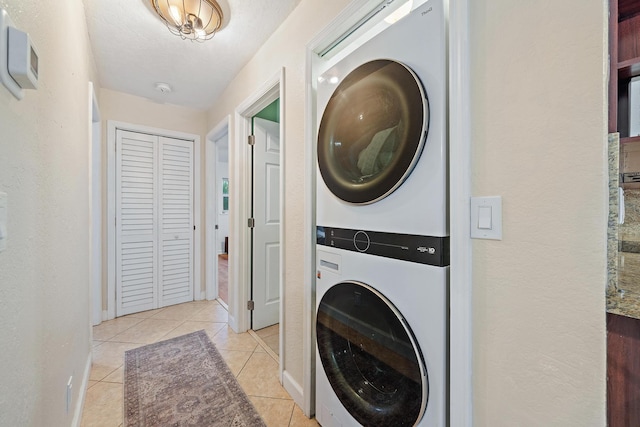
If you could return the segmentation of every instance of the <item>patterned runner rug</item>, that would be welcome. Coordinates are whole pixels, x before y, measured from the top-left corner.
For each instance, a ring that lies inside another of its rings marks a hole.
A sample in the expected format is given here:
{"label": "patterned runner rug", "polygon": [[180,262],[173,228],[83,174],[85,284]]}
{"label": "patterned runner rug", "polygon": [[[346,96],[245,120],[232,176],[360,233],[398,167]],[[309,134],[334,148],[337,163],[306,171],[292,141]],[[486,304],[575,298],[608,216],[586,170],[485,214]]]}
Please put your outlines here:
{"label": "patterned runner rug", "polygon": [[243,427],[266,426],[219,353],[204,331],[198,331],[193,333],[134,349],[125,352],[124,389],[124,427],[169,426],[222,426]]}

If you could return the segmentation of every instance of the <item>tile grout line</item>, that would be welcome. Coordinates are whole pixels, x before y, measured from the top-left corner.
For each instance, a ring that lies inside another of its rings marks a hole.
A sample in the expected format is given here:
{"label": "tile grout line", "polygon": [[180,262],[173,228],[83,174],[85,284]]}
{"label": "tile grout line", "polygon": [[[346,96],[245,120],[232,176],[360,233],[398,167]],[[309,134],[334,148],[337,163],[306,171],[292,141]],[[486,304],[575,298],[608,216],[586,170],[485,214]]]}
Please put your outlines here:
{"label": "tile grout line", "polygon": [[296,405],[294,400],[293,403],[292,407],[291,412],[287,426],[291,426],[291,424],[293,421],[293,415]]}
{"label": "tile grout line", "polygon": [[[251,358],[255,353],[255,347],[254,349],[251,353],[251,354],[243,364],[237,375],[235,376],[237,380],[246,367],[248,363]],[[225,360],[225,364],[228,366],[227,362]],[[226,351],[230,351],[232,350],[228,350]],[[242,386],[241,387],[242,389]]]}
{"label": "tile grout line", "polygon": [[[142,322],[144,319],[140,319],[138,322],[121,331],[118,332],[114,335],[104,340],[98,340],[94,339],[94,341],[98,341],[107,342],[119,335],[132,328]],[[117,318],[109,321],[105,321],[108,322],[115,321]]]}
{"label": "tile grout line", "polygon": [[[186,320],[182,320],[178,325],[169,331],[161,337],[156,341],[154,342],[159,342],[163,340],[163,339],[181,326],[186,322]],[[156,319],[159,320],[166,320],[164,319]]]}

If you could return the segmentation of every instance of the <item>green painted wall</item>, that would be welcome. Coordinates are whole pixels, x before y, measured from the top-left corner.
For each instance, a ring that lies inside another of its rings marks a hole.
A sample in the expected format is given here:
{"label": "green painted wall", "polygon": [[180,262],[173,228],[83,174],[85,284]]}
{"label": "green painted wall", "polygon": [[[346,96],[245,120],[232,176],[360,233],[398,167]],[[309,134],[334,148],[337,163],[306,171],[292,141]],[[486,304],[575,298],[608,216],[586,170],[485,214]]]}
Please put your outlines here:
{"label": "green painted wall", "polygon": [[277,99],[254,116],[275,122],[279,123],[279,99]]}
{"label": "green painted wall", "polygon": [[279,123],[280,116],[279,115],[280,111],[279,104],[279,98],[273,102],[255,115],[252,119],[251,128],[252,126],[252,134],[253,132],[253,118],[257,117],[265,119],[271,121]]}

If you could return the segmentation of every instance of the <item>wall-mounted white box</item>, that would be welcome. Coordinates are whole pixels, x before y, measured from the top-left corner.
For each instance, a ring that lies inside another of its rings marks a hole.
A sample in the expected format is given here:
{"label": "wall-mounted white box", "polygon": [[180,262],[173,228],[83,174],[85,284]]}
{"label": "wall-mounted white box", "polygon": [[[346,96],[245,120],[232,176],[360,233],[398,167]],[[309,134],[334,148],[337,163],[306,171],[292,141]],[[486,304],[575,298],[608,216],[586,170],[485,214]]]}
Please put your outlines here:
{"label": "wall-mounted white box", "polygon": [[19,101],[24,97],[24,93],[23,89],[37,89],[38,83],[39,63],[38,54],[36,50],[32,45],[29,35],[16,27],[5,9],[0,9],[0,81]]}
{"label": "wall-mounted white box", "polygon": [[25,32],[13,27],[8,27],[8,71],[11,76],[22,89],[38,89],[38,70],[39,64],[38,55],[35,49],[32,45],[29,35]]}

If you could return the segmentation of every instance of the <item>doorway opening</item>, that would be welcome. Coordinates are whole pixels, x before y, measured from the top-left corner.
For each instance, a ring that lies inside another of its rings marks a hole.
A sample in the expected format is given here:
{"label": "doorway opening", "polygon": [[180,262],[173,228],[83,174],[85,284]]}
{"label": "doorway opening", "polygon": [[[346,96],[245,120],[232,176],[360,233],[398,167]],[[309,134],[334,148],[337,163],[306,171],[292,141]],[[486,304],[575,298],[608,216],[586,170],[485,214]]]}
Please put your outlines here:
{"label": "doorway opening", "polygon": [[[273,351],[283,361],[284,335],[282,329],[282,307],[284,303],[284,296],[282,291],[284,266],[282,253],[283,229],[280,225],[284,203],[284,177],[283,162],[285,145],[282,130],[284,126],[283,115],[284,69],[268,81],[248,99],[235,109],[236,130],[231,149],[232,169],[231,209],[239,208],[233,212],[230,244],[230,286],[231,300],[229,317],[231,326],[235,331],[259,330],[271,325],[269,335],[278,351]],[[275,308],[275,326],[271,323],[263,323],[260,319],[262,310],[268,307]],[[264,110],[273,111],[274,107],[280,123],[260,117]],[[277,223],[274,240],[268,240],[264,234],[275,233],[271,230],[261,230]],[[256,153],[260,156],[273,156],[253,163]],[[254,167],[260,166],[254,182]],[[280,363],[280,376],[284,365]],[[273,155],[278,159],[274,162]],[[250,145],[254,140],[256,145]]]}
{"label": "doorway opening", "polygon": [[280,230],[281,222],[279,205],[280,195],[280,99],[278,98],[251,118],[252,133],[250,138],[251,164],[251,219],[251,299],[252,303],[251,318],[251,328],[260,340],[279,357],[280,278]]}
{"label": "doorway opening", "polygon": [[227,309],[229,301],[228,268],[229,211],[229,175],[228,132],[214,140],[216,162],[215,171],[215,178],[214,185],[216,189],[216,198],[215,202],[216,208],[216,221],[214,229],[215,233],[216,258],[214,262],[214,267],[217,267],[217,283],[218,291],[216,299]]}
{"label": "doorway opening", "polygon": [[229,117],[227,116],[206,136],[206,224],[206,252],[207,256],[206,269],[206,296],[207,300],[217,299],[227,310],[230,304],[229,279],[229,251],[231,207],[229,201],[230,184],[229,153]]}
{"label": "doorway opening", "polygon": [[102,278],[103,272],[102,263],[102,166],[101,121],[99,107],[93,85],[90,81],[89,88],[90,146],[90,186],[91,237],[91,326],[99,325],[103,321],[102,284]]}

